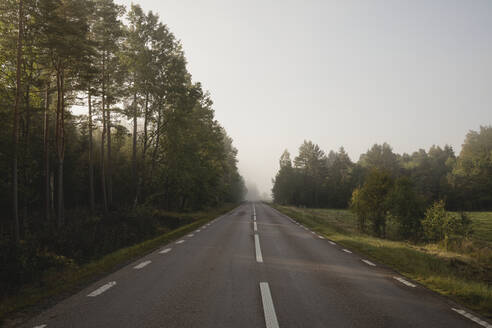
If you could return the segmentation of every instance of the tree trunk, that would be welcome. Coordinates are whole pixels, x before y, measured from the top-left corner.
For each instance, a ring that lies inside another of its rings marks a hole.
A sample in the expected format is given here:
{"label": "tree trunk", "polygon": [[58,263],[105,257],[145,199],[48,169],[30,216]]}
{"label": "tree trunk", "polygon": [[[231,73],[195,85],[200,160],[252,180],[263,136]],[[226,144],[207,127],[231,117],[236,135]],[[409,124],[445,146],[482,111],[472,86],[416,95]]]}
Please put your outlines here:
{"label": "tree trunk", "polygon": [[49,146],[49,90],[50,84],[49,79],[46,83],[45,98],[44,126],[44,138],[43,142],[44,150],[44,212],[45,220],[48,221],[50,220],[50,169]]}
{"label": "tree trunk", "polygon": [[64,151],[64,82],[64,70],[59,64],[57,70],[57,89],[58,93],[57,104],[57,131],[56,138],[58,161],[57,195],[58,199],[57,217],[58,227],[64,226],[64,206],[63,183],[63,173]]}
{"label": "tree trunk", "polygon": [[134,207],[137,205],[138,201],[138,188],[137,165],[137,118],[138,114],[137,107],[137,95],[135,91],[134,94],[133,104],[134,108],[133,119],[133,134],[132,157],[132,172],[135,191],[134,206]]}
{"label": "tree trunk", "polygon": [[161,118],[161,111],[159,111],[158,114],[155,141],[154,148],[152,154],[152,161],[150,175],[150,181],[154,180],[153,179],[153,174],[155,169],[157,153],[159,146],[160,138]]}
{"label": "tree trunk", "polygon": [[103,127],[101,138],[101,184],[102,190],[103,208],[104,214],[107,214],[108,210],[107,197],[106,188],[105,165],[104,153],[105,141],[106,128],[105,105],[105,55],[103,52],[102,71],[102,104],[101,108],[102,114],[102,129]]}
{"label": "tree trunk", "polygon": [[88,110],[89,140],[89,197],[90,209],[92,214],[96,213],[95,212],[95,203],[94,182],[94,176],[93,153],[93,132],[92,109],[92,103],[90,85],[88,91]]}
{"label": "tree trunk", "polygon": [[112,166],[111,143],[111,128],[110,105],[108,99],[106,102],[106,113],[107,117],[106,122],[107,129],[106,127],[107,135],[107,179],[108,199],[108,207],[111,208],[113,200],[112,185]]}
{"label": "tree trunk", "polygon": [[14,106],[13,129],[13,165],[12,169],[13,181],[13,205],[14,235],[15,243],[18,244],[20,240],[20,230],[18,210],[18,137],[19,115],[19,104],[21,92],[21,69],[22,47],[23,23],[23,0],[19,0],[18,21],[17,57],[16,70],[16,90]]}

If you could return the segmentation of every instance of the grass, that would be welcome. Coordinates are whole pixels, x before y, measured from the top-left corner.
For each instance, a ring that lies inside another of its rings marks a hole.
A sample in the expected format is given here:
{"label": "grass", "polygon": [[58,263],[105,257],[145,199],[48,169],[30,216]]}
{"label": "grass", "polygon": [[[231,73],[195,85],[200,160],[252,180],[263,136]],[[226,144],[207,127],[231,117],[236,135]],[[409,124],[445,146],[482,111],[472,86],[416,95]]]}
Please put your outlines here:
{"label": "grass", "polygon": [[114,271],[133,260],[151,252],[165,244],[179,238],[220,215],[233,209],[237,205],[229,204],[220,208],[205,212],[191,213],[186,215],[195,218],[193,222],[149,240],[127,247],[118,250],[89,263],[80,266],[74,265],[62,271],[58,271],[48,272],[44,274],[41,284],[25,286],[16,295],[10,296],[0,300],[0,326],[9,315],[9,322],[15,325],[15,321],[23,315],[20,311],[32,312],[36,307],[41,308],[47,304],[73,294],[84,287],[88,284]]}
{"label": "grass", "polygon": [[484,212],[470,213],[476,233],[474,239],[451,245],[446,249],[440,245],[434,244],[414,244],[408,242],[382,239],[359,233],[356,227],[356,216],[348,210],[318,209],[311,209],[274,205],[276,209],[345,247],[349,248],[373,260],[391,267],[402,274],[420,283],[430,289],[448,297],[461,304],[491,319],[492,316],[492,212]]}
{"label": "grass", "polygon": [[475,238],[492,243],[492,212],[472,212],[468,214],[472,220],[472,225],[474,232],[474,238]]}

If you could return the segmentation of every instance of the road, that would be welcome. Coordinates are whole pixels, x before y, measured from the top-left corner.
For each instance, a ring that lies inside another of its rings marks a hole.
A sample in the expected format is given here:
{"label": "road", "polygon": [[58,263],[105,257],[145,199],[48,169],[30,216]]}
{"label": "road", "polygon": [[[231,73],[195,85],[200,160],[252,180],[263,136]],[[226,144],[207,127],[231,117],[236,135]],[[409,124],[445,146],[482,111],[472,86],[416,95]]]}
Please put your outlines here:
{"label": "road", "polygon": [[389,270],[365,259],[313,233],[265,204],[259,203],[246,203],[179,240],[163,247],[97,282],[42,313],[28,322],[23,327],[248,327],[447,327],[490,327],[490,325],[473,317],[467,312],[458,313],[462,308]]}

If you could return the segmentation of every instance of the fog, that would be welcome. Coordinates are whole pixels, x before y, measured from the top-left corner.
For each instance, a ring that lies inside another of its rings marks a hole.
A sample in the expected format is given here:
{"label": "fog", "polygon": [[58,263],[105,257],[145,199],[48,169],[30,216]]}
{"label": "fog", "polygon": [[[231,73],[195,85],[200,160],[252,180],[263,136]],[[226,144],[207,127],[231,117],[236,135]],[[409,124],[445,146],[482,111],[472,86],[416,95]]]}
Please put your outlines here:
{"label": "fog", "polygon": [[[270,196],[271,182],[278,168],[278,159],[285,148],[295,156],[299,145],[307,138],[318,144],[327,152],[343,145],[354,161],[374,143],[389,142],[397,153],[410,152],[436,144],[451,144],[458,154],[466,131],[491,123],[492,86],[492,21],[490,17],[492,1],[376,1],[242,1],[140,0],[143,9],[155,11],[182,42],[194,80],[202,83],[211,93],[217,118],[227,130],[239,151],[239,168],[251,188],[248,198],[253,199],[265,193]],[[117,2],[128,5],[130,1]]]}

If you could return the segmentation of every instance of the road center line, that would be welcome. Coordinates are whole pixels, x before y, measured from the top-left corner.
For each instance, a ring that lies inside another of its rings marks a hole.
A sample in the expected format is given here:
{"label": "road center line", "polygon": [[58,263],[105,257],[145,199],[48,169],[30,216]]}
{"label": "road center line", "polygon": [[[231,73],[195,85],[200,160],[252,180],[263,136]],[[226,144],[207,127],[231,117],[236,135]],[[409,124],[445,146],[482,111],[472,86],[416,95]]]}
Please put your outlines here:
{"label": "road center line", "polygon": [[460,309],[452,308],[452,310],[467,318],[484,327],[488,328],[492,328],[492,325],[480,319],[465,311]]}
{"label": "road center line", "polygon": [[269,286],[267,282],[260,282],[260,290],[261,294],[264,313],[266,328],[279,328],[279,325],[277,319],[273,302]]}
{"label": "road center line", "polygon": [[180,240],[176,242],[176,244],[180,244],[185,242],[185,240]]}
{"label": "road center line", "polygon": [[134,269],[141,269],[143,268],[152,262],[152,261],[149,260],[147,261],[142,262],[135,266],[134,265]]}
{"label": "road center line", "polygon": [[350,254],[353,253],[351,251],[346,249],[342,249],[342,251],[343,251]]}
{"label": "road center line", "polygon": [[377,265],[368,260],[362,259],[360,260],[368,265],[372,266],[376,266]]}
{"label": "road center line", "polygon": [[257,231],[257,224],[258,223],[254,222],[254,231]]}
{"label": "road center line", "polygon": [[332,245],[336,245],[336,243],[332,241],[327,241]]}
{"label": "road center line", "polygon": [[415,288],[417,286],[414,284],[409,282],[402,278],[395,276],[393,278],[406,285],[407,286]]}
{"label": "road center line", "polygon": [[171,251],[171,248],[167,248],[159,252],[159,254],[163,254],[167,253]]}
{"label": "road center line", "polygon": [[44,328],[48,326],[45,324],[41,324],[43,325],[39,325],[32,327],[35,328]]}
{"label": "road center line", "polygon": [[323,236],[319,235],[318,234],[318,238],[323,239],[325,239]]}
{"label": "road center line", "polygon": [[256,260],[258,263],[262,263],[263,261],[260,245],[258,233],[254,235],[255,243]]}
{"label": "road center line", "polygon": [[194,234],[190,234],[186,236],[189,237],[190,237],[190,238],[194,236]]}
{"label": "road center line", "polygon": [[112,287],[116,285],[116,283],[115,281],[111,281],[95,290],[86,296],[90,297],[94,297],[99,295],[103,293]]}

